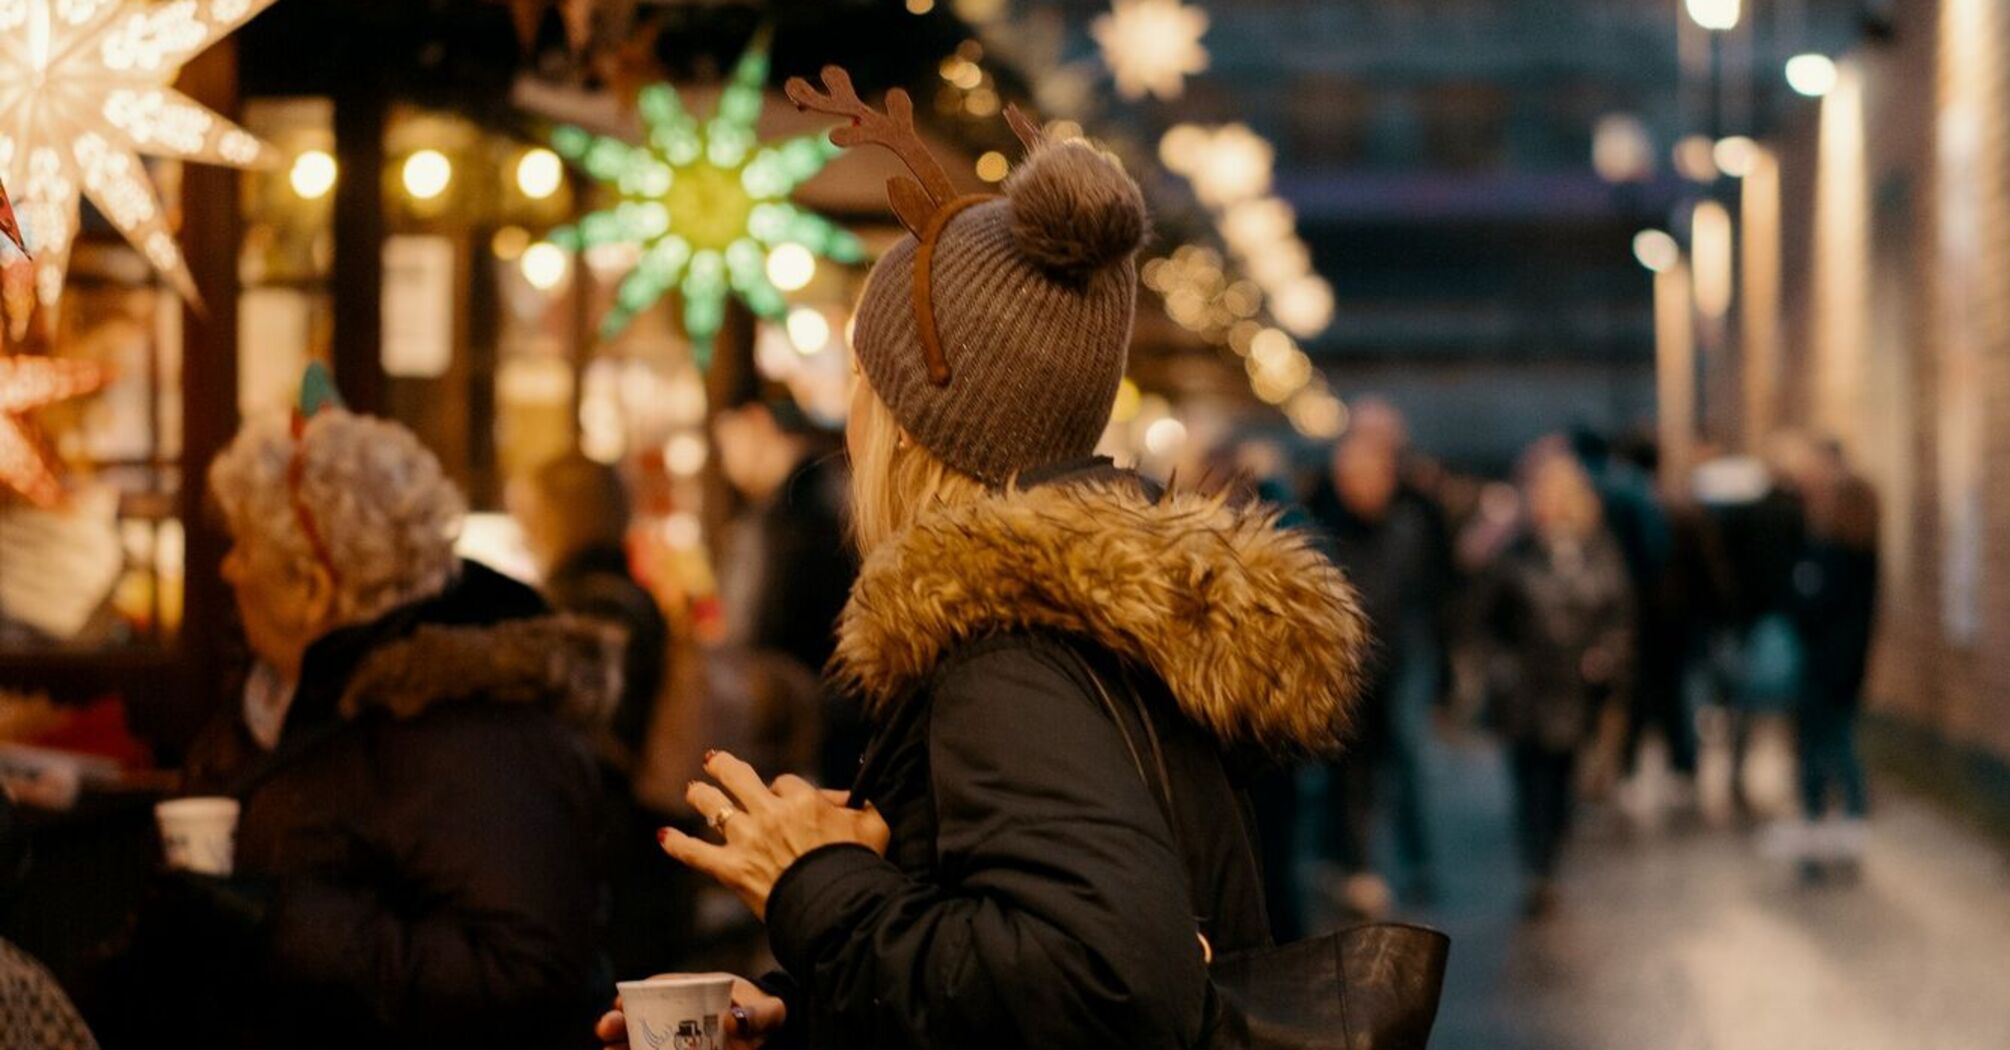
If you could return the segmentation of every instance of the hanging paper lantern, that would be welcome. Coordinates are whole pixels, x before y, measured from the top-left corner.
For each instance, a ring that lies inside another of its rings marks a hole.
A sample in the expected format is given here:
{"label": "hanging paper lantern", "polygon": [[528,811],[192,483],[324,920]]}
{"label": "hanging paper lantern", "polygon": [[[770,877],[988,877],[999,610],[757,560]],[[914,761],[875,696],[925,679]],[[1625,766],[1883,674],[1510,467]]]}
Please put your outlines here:
{"label": "hanging paper lantern", "polygon": [[[197,291],[143,161],[141,154],[241,167],[277,160],[275,152],[243,129],[169,87],[184,63],[270,5],[276,0],[11,0],[0,4],[0,181],[12,189],[34,258],[36,297],[53,322],[77,226],[80,196],[86,196],[124,237],[190,301],[198,301]],[[25,329],[26,317],[15,313],[16,336]]]}
{"label": "hanging paper lantern", "polygon": [[28,414],[37,408],[99,390],[109,379],[106,369],[94,362],[21,355],[0,357],[0,484],[44,508],[54,507],[62,501],[62,488],[46,443]]}

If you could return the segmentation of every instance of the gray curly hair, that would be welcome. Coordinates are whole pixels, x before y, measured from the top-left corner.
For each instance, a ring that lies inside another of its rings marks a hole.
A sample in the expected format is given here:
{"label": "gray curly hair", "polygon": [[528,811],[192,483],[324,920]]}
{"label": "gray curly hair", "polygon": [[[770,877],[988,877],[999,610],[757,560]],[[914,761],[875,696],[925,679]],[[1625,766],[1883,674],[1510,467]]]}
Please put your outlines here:
{"label": "gray curly hair", "polygon": [[[434,457],[405,426],[331,408],[310,419],[299,442],[303,466],[297,493],[336,573],[337,615],[346,623],[372,619],[395,607],[441,592],[453,578],[457,564],[454,547],[466,510],[465,500]],[[248,422],[210,465],[208,480],[235,540],[254,535],[266,546],[281,553],[292,571],[304,572],[320,558],[303,529],[288,476],[297,448],[286,418]]]}

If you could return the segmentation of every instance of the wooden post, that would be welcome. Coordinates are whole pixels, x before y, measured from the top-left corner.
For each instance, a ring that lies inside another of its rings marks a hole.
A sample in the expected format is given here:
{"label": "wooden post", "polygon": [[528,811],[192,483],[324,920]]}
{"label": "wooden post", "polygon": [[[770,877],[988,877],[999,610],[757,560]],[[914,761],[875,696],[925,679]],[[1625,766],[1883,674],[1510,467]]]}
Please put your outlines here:
{"label": "wooden post", "polygon": [[[240,249],[240,172],[226,168],[189,163],[182,174],[184,224],[180,232],[183,251],[204,304],[201,310],[184,305],[182,385],[182,470],[179,510],[186,536],[183,616],[180,635],[179,688],[152,710],[134,710],[135,728],[148,738],[178,746],[190,740],[210,713],[221,681],[233,600],[220,576],[220,563],[230,543],[206,505],[206,467],[233,436],[238,426],[238,257]],[[227,38],[185,65],[177,87],[196,101],[234,119],[238,107],[236,46]]]}
{"label": "wooden post", "polygon": [[386,385],[380,358],[383,238],[385,225],[382,184],[385,161],[384,137],[388,105],[380,83],[366,75],[347,79],[334,94],[334,126],[340,178],[335,189],[332,216],[335,243],[331,289],[335,311],[332,338],[332,369],[345,401],[360,413],[381,414],[387,409]]}

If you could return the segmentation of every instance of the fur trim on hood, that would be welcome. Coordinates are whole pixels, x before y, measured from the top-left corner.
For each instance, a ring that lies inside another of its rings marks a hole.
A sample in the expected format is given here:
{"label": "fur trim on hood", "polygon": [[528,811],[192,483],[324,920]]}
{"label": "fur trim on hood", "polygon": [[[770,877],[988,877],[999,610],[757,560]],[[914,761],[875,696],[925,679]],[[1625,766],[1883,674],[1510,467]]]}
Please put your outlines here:
{"label": "fur trim on hood", "polygon": [[347,718],[371,708],[384,709],[399,720],[416,717],[435,705],[479,699],[489,703],[538,705],[552,710],[566,720],[584,726],[604,725],[620,696],[622,640],[619,629],[576,616],[546,616],[478,626],[421,625],[408,637],[381,647],[365,659],[343,692],[339,710]]}
{"label": "fur trim on hood", "polygon": [[911,693],[955,646],[1004,631],[1051,630],[1084,637],[1157,673],[1186,714],[1226,744],[1284,752],[1330,750],[1347,729],[1368,645],[1368,625],[1344,576],[1302,533],[1277,526],[1277,512],[1260,507],[1234,508],[1218,497],[1176,493],[1153,501],[1132,481],[1048,485],[936,508],[868,557],[841,622],[833,672],[860,693],[876,717]]}

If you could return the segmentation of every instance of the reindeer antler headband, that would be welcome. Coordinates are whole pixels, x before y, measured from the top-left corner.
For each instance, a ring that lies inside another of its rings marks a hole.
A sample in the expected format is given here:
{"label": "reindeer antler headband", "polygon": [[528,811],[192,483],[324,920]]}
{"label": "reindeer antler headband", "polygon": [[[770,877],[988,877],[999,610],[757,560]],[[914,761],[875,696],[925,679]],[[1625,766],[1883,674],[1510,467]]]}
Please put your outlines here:
{"label": "reindeer antler headband", "polygon": [[[877,112],[860,99],[847,72],[834,64],[820,72],[826,90],[820,92],[800,76],[787,81],[784,92],[800,108],[848,118],[851,122],[830,132],[832,143],[847,148],[865,145],[880,145],[900,157],[914,177],[894,176],[887,181],[888,200],[899,222],[920,242],[914,264],[914,301],[918,332],[931,383],[946,387],[952,378],[933,313],[932,266],[938,240],[951,221],[966,208],[999,198],[994,194],[958,195],[945,169],[929,151],[914,122],[912,100],[902,88],[889,89],[885,97],[885,113]],[[1014,106],[1007,106],[1007,120],[1029,151],[1044,142],[1041,132]]]}

